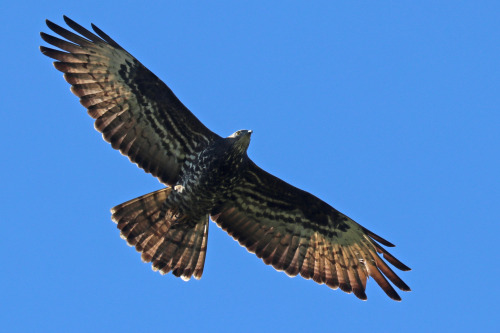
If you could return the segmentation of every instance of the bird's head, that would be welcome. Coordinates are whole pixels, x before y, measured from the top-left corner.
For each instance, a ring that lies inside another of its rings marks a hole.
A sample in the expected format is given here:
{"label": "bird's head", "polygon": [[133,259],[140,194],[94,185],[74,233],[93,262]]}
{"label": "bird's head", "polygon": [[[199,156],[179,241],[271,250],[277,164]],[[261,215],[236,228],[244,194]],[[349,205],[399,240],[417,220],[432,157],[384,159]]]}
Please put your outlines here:
{"label": "bird's head", "polygon": [[250,138],[252,133],[252,130],[238,130],[229,136],[228,139],[232,140],[235,147],[242,152],[245,152],[248,148],[250,142]]}

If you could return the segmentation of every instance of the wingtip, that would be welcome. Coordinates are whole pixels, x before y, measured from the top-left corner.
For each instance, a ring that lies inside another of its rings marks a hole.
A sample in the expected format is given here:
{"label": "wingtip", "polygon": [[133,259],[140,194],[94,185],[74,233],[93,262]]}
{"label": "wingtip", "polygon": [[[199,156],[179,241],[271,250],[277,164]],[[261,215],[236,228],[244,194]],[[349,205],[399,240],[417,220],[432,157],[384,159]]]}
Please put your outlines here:
{"label": "wingtip", "polygon": [[54,53],[58,51],[53,50],[44,46],[39,46],[40,52],[44,55],[50,58],[58,60],[54,57]]}
{"label": "wingtip", "polygon": [[45,23],[47,27],[48,27],[52,30],[51,26],[53,26],[56,24],[54,23],[48,19],[45,19]]}
{"label": "wingtip", "polygon": [[46,20],[46,24],[48,28],[57,33],[57,30],[64,29],[60,27],[60,26],[53,22],[47,19]]}
{"label": "wingtip", "polygon": [[395,301],[401,302],[402,300],[398,293],[393,289],[394,290],[384,290],[389,297],[390,298]]}
{"label": "wingtip", "polygon": [[96,33],[100,36],[103,37],[103,35],[107,37],[110,37],[106,35],[108,34],[106,34],[98,27],[93,23],[91,23],[91,26],[95,33]]}
{"label": "wingtip", "polygon": [[402,266],[397,268],[403,271],[411,271],[412,269],[404,264],[402,263],[399,264]]}
{"label": "wingtip", "polygon": [[46,43],[47,41],[47,39],[50,38],[50,34],[49,36],[48,34],[44,32],[40,32],[40,35],[43,41],[44,40]]}
{"label": "wingtip", "polygon": [[91,23],[91,27],[94,31],[96,33],[99,35],[102,33],[102,30],[97,27],[94,23]]}
{"label": "wingtip", "polygon": [[[46,42],[47,36],[46,38],[47,34],[43,32],[40,32],[40,36],[42,39],[42,40]],[[44,52],[45,47],[43,46],[39,46],[39,50],[40,50],[42,54],[46,54]]]}
{"label": "wingtip", "polygon": [[91,26],[95,33],[101,38],[109,44],[116,48],[121,49],[123,49],[124,48],[120,45],[105,33],[98,27],[93,23],[91,23]]}
{"label": "wingtip", "polygon": [[69,16],[63,15],[63,19],[67,25],[71,26],[72,24],[76,24],[76,22],[68,17]]}

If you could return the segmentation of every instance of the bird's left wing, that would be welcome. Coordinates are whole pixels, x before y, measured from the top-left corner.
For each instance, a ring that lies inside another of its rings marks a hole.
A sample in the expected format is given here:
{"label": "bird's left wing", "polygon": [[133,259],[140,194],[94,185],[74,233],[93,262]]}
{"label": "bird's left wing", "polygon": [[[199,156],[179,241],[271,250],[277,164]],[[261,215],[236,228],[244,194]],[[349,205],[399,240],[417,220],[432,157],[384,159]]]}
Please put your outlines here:
{"label": "bird's left wing", "polygon": [[307,279],[311,278],[320,284],[324,283],[334,289],[339,287],[346,292],[353,292],[359,299],[366,299],[365,289],[368,277],[372,277],[391,299],[402,300],[386,278],[401,290],[411,290],[376,253],[381,253],[386,260],[401,270],[409,270],[408,267],[395,258],[379,245],[395,246],[373,233],[311,194],[293,186],[266,172],[250,161],[250,166],[243,179],[226,201],[219,204],[212,212],[212,219],[242,245],[277,270],[284,271],[291,276],[300,275]]}
{"label": "bird's left wing", "polygon": [[80,35],[74,33],[58,25],[47,20],[48,27],[66,40],[41,32],[42,39],[61,50],[44,47],[40,48],[43,54],[57,60],[54,65],[58,70],[62,71],[67,82],[71,84],[71,91],[79,97],[82,105],[86,107],[90,116],[95,119],[95,127],[111,145],[147,172],[152,174],[165,184],[172,185],[178,180],[184,162],[193,156],[196,151],[219,137],[202,124],[176,97],[166,84],[106,34],[92,24],[96,35],[65,16],[65,23]]}

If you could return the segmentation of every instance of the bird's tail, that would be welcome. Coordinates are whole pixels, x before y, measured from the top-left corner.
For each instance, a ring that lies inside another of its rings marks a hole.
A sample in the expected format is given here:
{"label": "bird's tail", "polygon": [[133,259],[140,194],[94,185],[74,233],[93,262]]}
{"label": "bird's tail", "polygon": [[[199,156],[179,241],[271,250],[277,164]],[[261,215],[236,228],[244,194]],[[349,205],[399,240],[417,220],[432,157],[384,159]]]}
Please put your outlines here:
{"label": "bird's tail", "polygon": [[121,231],[121,237],[125,239],[130,246],[135,246],[136,250],[142,253],[141,259],[145,262],[152,262],[152,269],[166,275],[170,270],[176,276],[188,280],[193,276],[197,279],[201,278],[203,271],[207,245],[208,227],[208,215],[193,221],[188,217],[179,215],[175,209],[166,206],[166,200],[173,188],[166,188],[139,197],[112,208],[112,219]]}

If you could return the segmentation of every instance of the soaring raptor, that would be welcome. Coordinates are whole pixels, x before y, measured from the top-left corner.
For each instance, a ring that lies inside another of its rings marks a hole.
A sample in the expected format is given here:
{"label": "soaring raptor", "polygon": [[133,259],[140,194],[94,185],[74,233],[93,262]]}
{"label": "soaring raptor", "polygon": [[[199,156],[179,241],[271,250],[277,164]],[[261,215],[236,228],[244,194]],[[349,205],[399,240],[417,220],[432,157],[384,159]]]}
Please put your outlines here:
{"label": "soaring raptor", "polygon": [[241,244],[268,264],[290,276],[300,275],[332,288],[354,293],[360,299],[367,299],[365,292],[368,277],[372,277],[391,299],[402,300],[389,281],[403,291],[411,290],[378,255],[399,269],[405,271],[409,269],[380,245],[394,247],[392,243],[368,230],[313,195],[289,184],[259,168],[247,155],[252,130],[239,130],[224,139],[208,129],[184,106],[160,79],[100,29],[92,25],[95,34],[64,16],[65,23],[78,34],[65,29],[47,20],[47,27],[66,40],[41,32],[42,39],[61,50],[40,46],[41,53],[56,60],[54,67],[63,73],[73,92],[95,121],[95,127],[112,146],[167,187],[121,204],[112,209],[112,219],[129,245],[135,246],[143,261],[152,263],[152,268],[163,274],[170,272],[184,279],[201,278],[206,254],[209,218]]}

